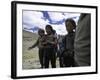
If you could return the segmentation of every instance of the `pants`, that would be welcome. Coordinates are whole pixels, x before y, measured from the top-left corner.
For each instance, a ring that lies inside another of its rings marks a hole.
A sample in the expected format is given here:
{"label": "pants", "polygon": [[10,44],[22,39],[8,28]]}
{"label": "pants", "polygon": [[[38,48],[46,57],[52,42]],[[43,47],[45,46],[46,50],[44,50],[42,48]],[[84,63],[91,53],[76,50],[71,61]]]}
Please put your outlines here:
{"label": "pants", "polygon": [[63,58],[61,54],[62,54],[59,50],[57,53],[57,57],[59,57],[59,61],[60,67],[63,67]]}
{"label": "pants", "polygon": [[45,49],[45,53],[44,64],[45,68],[49,68],[49,61],[51,61],[51,64],[52,68],[56,68],[56,52],[54,48],[47,48]]}
{"label": "pants", "polygon": [[41,66],[42,69],[44,66],[44,49],[39,49],[39,59]]}
{"label": "pants", "polygon": [[63,59],[60,55],[59,60],[60,67],[63,67]]}
{"label": "pants", "polygon": [[74,53],[73,51],[73,54],[69,52],[65,52],[63,55],[63,61],[64,67],[74,67],[75,66]]}

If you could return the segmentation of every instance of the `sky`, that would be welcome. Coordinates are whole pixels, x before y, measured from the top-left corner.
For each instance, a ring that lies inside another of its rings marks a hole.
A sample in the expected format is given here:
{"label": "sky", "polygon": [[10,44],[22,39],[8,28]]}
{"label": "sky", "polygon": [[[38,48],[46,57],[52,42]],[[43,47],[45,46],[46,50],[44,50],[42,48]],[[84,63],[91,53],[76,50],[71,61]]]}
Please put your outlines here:
{"label": "sky", "polygon": [[37,33],[38,29],[40,29],[40,28],[45,30],[45,26],[48,24],[49,24],[54,28],[52,29],[56,30],[56,33],[62,35],[68,34],[67,33],[65,26],[65,23],[64,23],[66,19],[71,18],[75,20],[76,24],[77,24],[80,14],[81,13],[74,13],[60,12],[56,12],[52,11],[54,12],[46,11],[35,11],[29,10],[31,11],[27,10],[23,10],[23,17],[22,22],[23,26],[23,30],[25,30],[33,33]]}

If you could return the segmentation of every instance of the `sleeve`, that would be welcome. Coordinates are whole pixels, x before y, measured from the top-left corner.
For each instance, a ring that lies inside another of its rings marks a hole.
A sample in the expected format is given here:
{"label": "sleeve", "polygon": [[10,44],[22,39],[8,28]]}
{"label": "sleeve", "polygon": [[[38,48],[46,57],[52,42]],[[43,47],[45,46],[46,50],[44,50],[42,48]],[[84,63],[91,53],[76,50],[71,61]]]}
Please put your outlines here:
{"label": "sleeve", "polygon": [[31,48],[35,48],[39,43],[39,37],[38,40],[34,43],[36,44],[33,44]]}

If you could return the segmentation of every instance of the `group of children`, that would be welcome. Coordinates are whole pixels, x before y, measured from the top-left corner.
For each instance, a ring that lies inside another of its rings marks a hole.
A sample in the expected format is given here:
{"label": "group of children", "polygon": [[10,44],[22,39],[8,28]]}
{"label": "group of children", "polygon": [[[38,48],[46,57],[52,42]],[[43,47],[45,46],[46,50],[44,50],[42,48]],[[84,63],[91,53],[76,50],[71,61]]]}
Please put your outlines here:
{"label": "group of children", "polygon": [[39,56],[41,67],[42,68],[49,68],[49,61],[51,61],[51,64],[52,68],[56,68],[56,51],[57,39],[54,34],[55,32],[52,27],[51,25],[46,25],[46,29],[45,27],[46,31],[47,34],[46,35],[43,29],[39,29],[38,33],[39,35],[39,37],[37,41],[33,46],[29,47],[29,50],[37,46],[38,46],[39,50]]}
{"label": "group of children", "polygon": [[[51,66],[52,68],[56,68],[56,55],[58,51],[57,47],[58,45],[58,40],[56,35],[56,31],[54,30],[53,29],[51,25],[46,25],[45,29],[47,34],[45,34],[45,32],[43,29],[39,29],[38,31],[39,37],[35,44],[28,48],[29,50],[37,46],[38,46],[39,50],[39,58],[41,66],[41,68],[49,68],[49,63],[51,60]],[[73,31],[76,27],[76,24],[74,20],[72,19],[67,19],[65,22],[66,29],[68,33],[62,40],[62,43],[60,44],[63,44],[61,48],[59,49],[61,49],[59,57],[60,67],[70,67],[75,65],[74,56],[74,40],[75,32]]]}

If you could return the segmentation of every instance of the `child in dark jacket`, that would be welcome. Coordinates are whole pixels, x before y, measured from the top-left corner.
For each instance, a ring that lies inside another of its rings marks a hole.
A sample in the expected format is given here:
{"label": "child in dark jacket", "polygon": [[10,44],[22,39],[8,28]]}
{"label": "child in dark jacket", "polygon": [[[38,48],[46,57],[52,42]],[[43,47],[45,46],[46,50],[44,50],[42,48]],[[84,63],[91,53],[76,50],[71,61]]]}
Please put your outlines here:
{"label": "child in dark jacket", "polygon": [[74,66],[74,44],[75,32],[73,30],[75,29],[76,25],[75,21],[72,19],[67,19],[65,22],[66,29],[68,33],[64,38],[62,42],[64,43],[62,43],[64,47],[63,46],[64,50],[63,48],[63,55],[62,53],[63,59],[64,68],[65,67],[69,67]]}
{"label": "child in dark jacket", "polygon": [[44,45],[45,41],[45,33],[43,29],[39,29],[38,31],[39,37],[35,44],[28,48],[29,50],[36,47],[37,45],[39,49],[39,58],[41,66],[42,69],[44,66],[44,49],[45,43]]}

